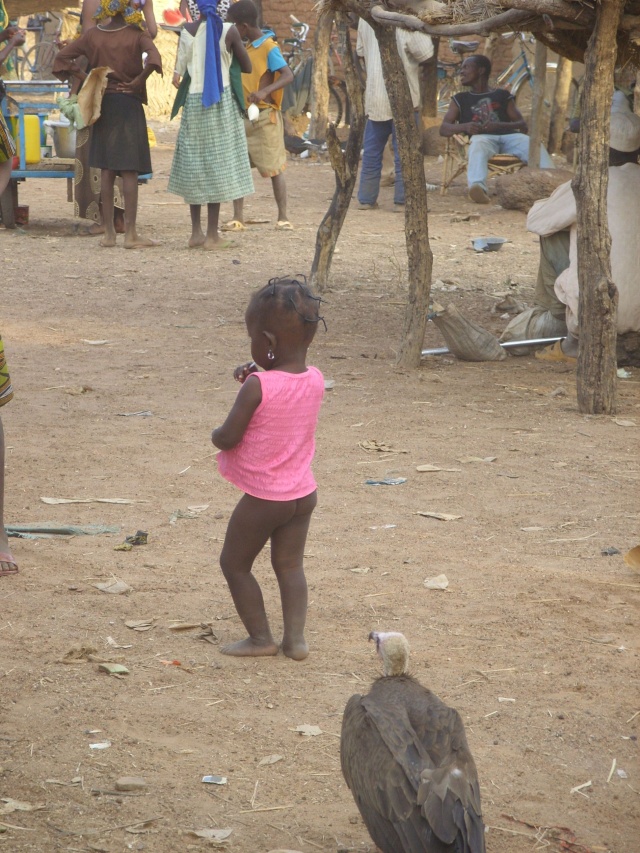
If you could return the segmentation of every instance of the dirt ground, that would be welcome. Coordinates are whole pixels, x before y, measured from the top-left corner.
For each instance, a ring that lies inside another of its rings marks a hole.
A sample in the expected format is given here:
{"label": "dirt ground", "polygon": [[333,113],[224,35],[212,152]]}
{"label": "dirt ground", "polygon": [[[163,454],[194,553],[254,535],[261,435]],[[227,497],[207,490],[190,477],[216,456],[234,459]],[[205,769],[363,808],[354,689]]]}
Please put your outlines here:
{"label": "dirt ground", "polygon": [[[406,290],[403,218],[392,212],[392,189],[383,189],[379,212],[349,212],[325,305],[328,332],[319,331],[310,358],[334,384],[322,405],[315,465],[320,501],[311,526],[306,564],[310,588],[309,659],[230,659],[192,630],[172,631],[174,623],[208,623],[221,643],[243,634],[217,563],[225,526],[239,494],[217,474],[209,432],[224,419],[237,391],[231,370],[249,357],[243,315],[251,291],[273,275],[309,270],[316,230],[334,188],[328,163],[292,161],[287,174],[294,232],[277,234],[269,182],[259,179],[247,212],[272,220],[236,236],[235,248],[214,255],[187,249],[188,208],[166,192],[175,129],[157,124],[153,182],[141,190],[140,226],[163,241],[154,251],[100,250],[95,239],[78,237],[62,181],[30,180],[19,191],[30,210],[30,230],[0,231],[3,278],[2,330],[16,397],[2,412],[7,441],[6,524],[109,525],[118,533],[12,541],[21,574],[0,580],[0,797],[31,804],[28,812],[0,800],[0,851],[173,851],[207,849],[209,842],[189,833],[203,828],[230,829],[228,847],[242,853],[374,850],[339,768],[341,713],[350,694],[364,692],[380,671],[367,634],[373,629],[402,630],[411,642],[413,673],[462,714],[479,771],[489,853],[638,853],[640,833],[638,577],[610,547],[623,553],[638,544],[640,370],[619,381],[617,417],[587,417],[576,412],[575,369],[520,357],[486,365],[433,356],[412,372],[394,367]],[[538,251],[520,213],[470,205],[459,182],[445,198],[430,193],[435,296],[495,331],[506,323],[491,310],[505,292],[530,300]],[[282,625],[275,579],[264,554],[256,566],[277,637]],[[64,663],[65,655],[79,648],[129,668],[120,679],[101,672],[97,661]],[[498,254],[475,254],[469,239],[490,234],[511,239]],[[138,530],[148,531],[148,544],[123,552],[113,548]],[[143,776],[144,790],[117,793],[116,779]],[[95,588],[116,578],[132,588],[119,596]],[[425,588],[424,580],[444,573],[450,583],[445,592]],[[406,476],[399,486],[372,486],[366,480]],[[46,505],[42,497],[84,499],[87,503]],[[366,452],[365,441],[385,442],[392,452]],[[442,346],[438,330],[429,324],[426,346]],[[481,213],[478,221],[452,222],[452,214]],[[438,182],[441,167],[430,158],[427,178]],[[148,631],[132,630],[126,621],[152,620]],[[450,513],[458,518],[442,522],[417,512]],[[201,782],[208,773],[228,778],[224,786]],[[305,723],[323,732],[309,737],[294,730]],[[126,498],[127,504],[95,503],[96,498]]]}

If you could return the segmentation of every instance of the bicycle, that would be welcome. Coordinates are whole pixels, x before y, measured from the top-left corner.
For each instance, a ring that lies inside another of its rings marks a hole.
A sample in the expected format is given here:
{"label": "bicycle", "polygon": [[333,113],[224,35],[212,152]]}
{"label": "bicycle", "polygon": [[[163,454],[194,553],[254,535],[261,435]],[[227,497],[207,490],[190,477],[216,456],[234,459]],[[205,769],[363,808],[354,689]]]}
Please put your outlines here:
{"label": "bicycle", "polygon": [[[310,28],[307,24],[300,22],[295,16],[290,15],[293,38],[283,39],[283,55],[294,75],[294,80],[284,91],[282,110],[294,117],[307,112],[310,106],[313,66],[313,50],[304,46]],[[337,128],[343,120],[345,124],[349,124],[350,112],[345,81],[335,74],[336,66],[342,67],[340,56],[332,40],[330,48],[329,68],[329,101],[328,118]]]}
{"label": "bicycle", "polygon": [[35,44],[25,50],[24,45],[15,49],[15,57],[16,75],[19,80],[47,80],[52,79],[52,70],[55,58],[59,49],[59,38],[62,31],[63,21],[63,15],[52,12],[44,14],[37,14],[28,20],[26,30],[35,34]]}

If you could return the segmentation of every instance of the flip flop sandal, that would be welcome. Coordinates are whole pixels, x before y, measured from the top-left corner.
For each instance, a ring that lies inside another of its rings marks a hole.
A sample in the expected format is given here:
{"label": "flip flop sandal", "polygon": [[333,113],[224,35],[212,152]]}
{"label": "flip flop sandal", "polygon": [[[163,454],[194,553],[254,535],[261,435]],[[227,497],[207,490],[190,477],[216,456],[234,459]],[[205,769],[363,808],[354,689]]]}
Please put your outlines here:
{"label": "flip flop sandal", "polygon": [[246,230],[246,225],[238,220],[231,220],[221,226],[220,230],[226,232],[237,232]]}
{"label": "flip flop sandal", "polygon": [[0,564],[5,563],[9,564],[12,568],[6,569],[0,568],[0,577],[13,575],[19,572],[17,563],[13,557],[10,552],[0,552]]}
{"label": "flip flop sandal", "polygon": [[540,361],[571,364],[577,364],[577,358],[565,354],[562,350],[561,345],[561,341],[557,341],[552,345],[539,350],[535,354],[535,358]]}
{"label": "flip flop sandal", "polygon": [[293,225],[287,220],[278,221],[276,226],[276,230],[287,231],[293,231],[294,229]]}

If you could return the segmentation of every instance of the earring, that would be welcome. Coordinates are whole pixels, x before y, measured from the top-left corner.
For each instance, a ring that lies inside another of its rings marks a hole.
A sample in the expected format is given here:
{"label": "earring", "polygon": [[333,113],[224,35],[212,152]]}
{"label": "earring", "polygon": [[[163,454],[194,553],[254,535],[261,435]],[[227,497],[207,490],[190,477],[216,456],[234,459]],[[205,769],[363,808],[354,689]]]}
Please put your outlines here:
{"label": "earring", "polygon": [[273,351],[270,347],[267,354],[267,357],[269,361],[273,361],[275,358],[275,356]]}

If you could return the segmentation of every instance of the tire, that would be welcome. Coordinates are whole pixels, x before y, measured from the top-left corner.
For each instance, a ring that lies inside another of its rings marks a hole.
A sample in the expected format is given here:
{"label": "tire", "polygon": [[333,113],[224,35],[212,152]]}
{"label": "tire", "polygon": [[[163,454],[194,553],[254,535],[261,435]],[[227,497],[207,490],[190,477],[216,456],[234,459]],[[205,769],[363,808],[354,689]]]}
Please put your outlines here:
{"label": "tire", "polygon": [[340,95],[337,89],[330,84],[329,87],[329,93],[328,116],[329,122],[338,127],[342,120],[344,109]]}
{"label": "tire", "polygon": [[58,51],[57,47],[51,42],[40,42],[30,48],[16,64],[16,70],[18,78],[25,81],[34,80],[47,80],[54,79],[51,70]]}

